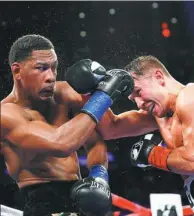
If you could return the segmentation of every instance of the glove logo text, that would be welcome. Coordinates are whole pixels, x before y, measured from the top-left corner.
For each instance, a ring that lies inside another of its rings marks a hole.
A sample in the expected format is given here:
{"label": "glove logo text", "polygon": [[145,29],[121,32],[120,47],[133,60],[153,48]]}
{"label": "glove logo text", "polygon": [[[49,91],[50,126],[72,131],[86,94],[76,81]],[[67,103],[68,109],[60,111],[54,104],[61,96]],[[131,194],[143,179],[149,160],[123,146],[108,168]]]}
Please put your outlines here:
{"label": "glove logo text", "polygon": [[111,194],[110,192],[111,191],[107,189],[97,182],[93,181],[92,182],[92,183],[90,187],[91,188],[96,188],[97,189],[98,188],[102,190],[106,195],[109,199]]}

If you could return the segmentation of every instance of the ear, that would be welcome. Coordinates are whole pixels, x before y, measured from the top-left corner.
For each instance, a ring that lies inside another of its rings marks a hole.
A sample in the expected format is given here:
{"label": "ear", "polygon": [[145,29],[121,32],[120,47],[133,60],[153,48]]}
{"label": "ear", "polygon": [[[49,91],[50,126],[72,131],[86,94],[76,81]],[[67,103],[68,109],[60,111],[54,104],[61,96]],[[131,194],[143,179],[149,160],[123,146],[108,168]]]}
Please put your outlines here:
{"label": "ear", "polygon": [[14,76],[16,80],[20,80],[21,78],[20,73],[21,69],[21,65],[18,63],[16,62],[11,65],[11,70],[13,74],[13,76]]}
{"label": "ear", "polygon": [[165,81],[163,72],[161,70],[157,69],[157,70],[153,72],[153,76],[160,85],[164,86],[165,85]]}

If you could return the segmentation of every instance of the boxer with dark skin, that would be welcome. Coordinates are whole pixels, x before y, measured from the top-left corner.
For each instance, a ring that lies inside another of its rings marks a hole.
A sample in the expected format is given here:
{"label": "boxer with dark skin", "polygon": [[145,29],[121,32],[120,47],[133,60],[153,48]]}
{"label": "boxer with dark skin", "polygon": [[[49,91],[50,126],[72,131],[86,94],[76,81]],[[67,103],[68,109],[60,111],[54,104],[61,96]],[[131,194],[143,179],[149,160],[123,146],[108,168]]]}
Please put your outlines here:
{"label": "boxer with dark skin", "polygon": [[192,83],[184,85],[173,78],[163,64],[154,56],[140,56],[132,61],[132,62],[124,68],[131,74],[134,80],[134,90],[128,98],[136,103],[139,110],[132,110],[116,115],[110,110],[107,111],[102,120],[98,126],[98,129],[105,140],[114,139],[124,137],[136,136],[159,130],[165,145],[166,146],[157,146],[149,136],[144,136],[139,143],[140,148],[137,149],[134,145],[131,159],[135,165],[151,165],[157,168],[176,173],[182,175],[185,181],[185,190],[192,208],[194,210],[194,141],[194,100],[193,96],[194,88],[194,84]]}
{"label": "boxer with dark skin", "polygon": [[[100,178],[105,181],[99,184],[106,189],[107,195],[103,191],[99,193],[99,188],[97,194],[101,197],[106,212],[110,210],[111,200],[108,184],[108,175],[106,170],[108,165],[107,156],[107,149],[105,144],[100,135],[94,130],[98,121],[111,104],[110,97],[106,95],[102,97],[101,91],[100,101],[104,97],[106,102],[100,114],[93,107],[93,101],[89,99],[89,107],[83,107],[87,99],[83,96],[78,94],[66,81],[56,82],[58,61],[53,44],[45,37],[38,35],[26,35],[15,41],[11,48],[9,55],[9,62],[13,76],[14,84],[13,88],[10,94],[1,101],[1,148],[9,174],[17,183],[24,197],[24,216],[38,215],[45,216],[60,212],[74,212],[74,206],[69,198],[71,194],[70,189],[79,179],[85,188],[85,186],[81,179],[78,157],[76,151],[83,145],[87,152],[87,165],[90,170],[90,180],[86,179],[89,183],[95,180],[95,176]],[[95,98],[96,105],[98,102],[98,94]],[[102,108],[102,100],[99,104],[99,108]],[[83,212],[91,211],[86,208]],[[74,199],[76,194],[77,189],[74,192]],[[94,199],[93,203],[98,202]],[[91,70],[89,67],[85,70]]]}

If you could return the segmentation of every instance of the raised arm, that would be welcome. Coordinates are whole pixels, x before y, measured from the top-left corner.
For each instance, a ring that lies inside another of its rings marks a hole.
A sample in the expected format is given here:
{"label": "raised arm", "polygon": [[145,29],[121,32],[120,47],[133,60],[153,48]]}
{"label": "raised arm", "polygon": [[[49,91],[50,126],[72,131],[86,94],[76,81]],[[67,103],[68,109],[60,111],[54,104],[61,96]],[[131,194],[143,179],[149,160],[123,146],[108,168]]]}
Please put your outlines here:
{"label": "raised arm", "polygon": [[62,157],[69,156],[73,152],[80,148],[90,135],[93,131],[96,125],[95,121],[91,117],[86,114],[82,113],[78,115],[68,122],[64,124],[58,128],[54,128],[46,123],[39,121],[28,121],[24,116],[22,112],[21,108],[16,105],[10,104],[6,104],[1,106],[1,139],[6,139],[15,145],[21,148],[32,151],[37,152],[44,152],[52,155],[58,157]]}
{"label": "raised arm", "polygon": [[156,122],[154,118],[145,111],[140,110],[138,111],[134,110],[122,113],[118,115],[116,115],[109,109],[104,115],[97,127],[97,129],[101,134],[105,140],[115,139],[123,137],[136,136],[150,132],[158,129],[157,123]]}

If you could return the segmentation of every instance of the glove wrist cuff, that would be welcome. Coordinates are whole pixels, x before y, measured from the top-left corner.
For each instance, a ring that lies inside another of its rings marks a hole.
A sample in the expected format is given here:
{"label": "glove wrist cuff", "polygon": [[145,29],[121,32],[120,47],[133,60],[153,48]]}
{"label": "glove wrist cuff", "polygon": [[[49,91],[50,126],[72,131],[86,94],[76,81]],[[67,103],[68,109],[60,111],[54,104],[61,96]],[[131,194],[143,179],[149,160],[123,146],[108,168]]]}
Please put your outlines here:
{"label": "glove wrist cuff", "polygon": [[97,123],[99,122],[104,114],[107,110],[112,104],[112,100],[109,95],[101,91],[96,91],[91,97],[88,101],[83,107],[81,110],[81,112],[86,113],[92,117],[96,122]]}
{"label": "glove wrist cuff", "polygon": [[149,164],[150,164],[155,167],[166,171],[169,171],[169,169],[167,165],[167,159],[172,150],[170,149],[165,148],[161,146],[155,146],[151,151],[149,155],[148,160]]}
{"label": "glove wrist cuff", "polygon": [[89,177],[92,177],[96,179],[96,178],[101,179],[107,183],[108,183],[109,179],[108,174],[108,172],[105,166],[101,165],[95,165],[90,168]]}

